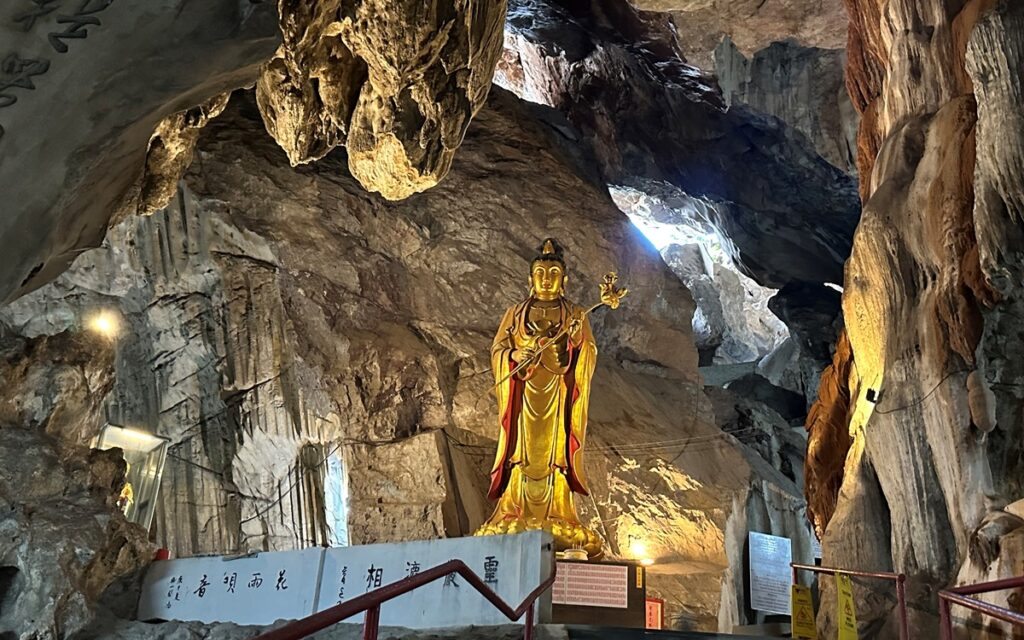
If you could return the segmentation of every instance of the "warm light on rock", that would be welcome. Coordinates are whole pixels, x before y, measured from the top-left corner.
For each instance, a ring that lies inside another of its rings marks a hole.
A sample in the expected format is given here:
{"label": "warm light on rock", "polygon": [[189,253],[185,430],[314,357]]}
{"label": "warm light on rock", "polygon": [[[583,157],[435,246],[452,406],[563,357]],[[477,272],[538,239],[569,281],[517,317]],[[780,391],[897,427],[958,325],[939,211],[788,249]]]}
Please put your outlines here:
{"label": "warm light on rock", "polygon": [[639,559],[646,558],[648,553],[647,544],[640,540],[633,540],[629,546],[629,552],[634,558]]}
{"label": "warm light on rock", "polygon": [[90,331],[106,339],[111,340],[116,339],[120,333],[121,325],[120,317],[115,311],[109,310],[100,310],[87,317],[85,323],[85,327]]}

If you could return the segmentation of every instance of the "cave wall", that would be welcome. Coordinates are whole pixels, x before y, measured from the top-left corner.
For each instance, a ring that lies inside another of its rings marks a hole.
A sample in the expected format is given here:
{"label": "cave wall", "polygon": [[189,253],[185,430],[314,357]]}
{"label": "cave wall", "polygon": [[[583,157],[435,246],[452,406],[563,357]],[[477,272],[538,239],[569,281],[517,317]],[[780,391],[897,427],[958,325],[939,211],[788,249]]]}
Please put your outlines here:
{"label": "cave wall", "polygon": [[[615,268],[632,293],[622,309],[593,318],[601,356],[592,402],[587,456],[593,492],[578,504],[583,518],[605,537],[610,554],[626,556],[631,536],[642,536],[658,563],[650,576],[652,593],[672,594],[671,615],[703,630],[745,621],[741,554],[750,512],[766,530],[808,540],[797,480],[771,468],[772,441],[793,436],[781,419],[736,434],[723,433],[701,386],[690,324],[693,302],[688,292],[610,199],[593,158],[576,143],[580,136],[562,116],[499,91],[470,129],[447,181],[399,204],[368,193],[345,170],[345,155],[330,153],[314,165],[295,168],[265,131],[253,98],[241,93],[199,134],[194,159],[169,206],[148,217],[128,217],[111,229],[103,247],[84,253],[62,277],[0,309],[10,376],[0,399],[6,423],[50,430],[68,446],[85,444],[106,421],[154,430],[173,440],[153,533],[176,556],[296,547],[322,543],[329,534],[322,509],[323,457],[334,452],[344,460],[350,494],[348,533],[353,544],[468,534],[490,513],[484,493],[495,437],[487,348],[502,310],[525,294],[528,261],[539,238],[552,234],[566,243],[573,298],[588,301],[601,274]],[[93,309],[113,307],[124,321],[120,337],[109,344],[82,336],[82,322]],[[47,355],[63,344],[62,358]]]}
{"label": "cave wall", "polygon": [[84,250],[99,245],[109,224],[136,212],[151,213],[169,203],[182,170],[189,165],[198,130],[224,107],[228,91],[255,84],[264,123],[295,165],[316,160],[339,145],[348,148],[348,169],[364,187],[396,200],[435,185],[445,174],[472,118],[486,98],[501,45],[506,6],[504,0],[416,2],[393,0],[379,2],[219,0],[197,4],[182,0],[160,0],[143,6],[99,0],[71,3],[18,0],[0,18],[0,37],[12,47],[4,52],[0,104],[0,155],[13,159],[0,164],[0,181],[8,189],[0,221],[1,248],[7,257],[0,272],[0,300],[11,300],[54,279]]}
{"label": "cave wall", "polygon": [[[712,203],[710,224],[734,244],[739,265],[761,285],[776,288],[791,282],[839,282],[859,215],[855,178],[825,161],[806,137],[779,120],[740,105],[727,109],[718,86],[698,69],[687,64],[672,36],[634,14],[613,14],[607,7],[618,3],[600,0],[561,3],[544,0],[510,1],[504,51],[495,73],[495,83],[528,100],[560,109],[594,149],[605,183],[647,192],[652,183]],[[626,44],[643,41],[644,48]]]}
{"label": "cave wall", "polygon": [[[1020,498],[1020,366],[1003,356],[1016,350],[1018,330],[1008,327],[1004,318],[1019,305],[1020,232],[1021,126],[1020,86],[1021,4],[1016,2],[848,1],[852,24],[848,52],[848,87],[862,118],[858,140],[863,212],[846,269],[843,306],[850,351],[839,350],[809,422],[811,449],[826,449],[808,458],[808,477],[843,478],[837,495],[835,482],[808,483],[808,500],[816,522],[824,526],[825,563],[908,573],[914,629],[935,629],[935,589],[986,575],[1019,575],[1023,569],[1018,540],[1023,523],[1008,505]],[[870,633],[892,633],[891,595],[863,588],[859,593],[868,606],[860,622]],[[834,625],[825,604],[819,621]],[[875,403],[867,400],[868,390],[882,393]]]}
{"label": "cave wall", "polygon": [[725,38],[715,49],[715,73],[727,104],[744,104],[756,110],[779,118],[807,137],[820,155],[833,165],[849,173],[856,173],[856,140],[859,118],[847,92],[844,77],[846,58],[844,49],[828,49],[802,46],[792,39],[773,42],[749,58],[742,53],[730,38]]}

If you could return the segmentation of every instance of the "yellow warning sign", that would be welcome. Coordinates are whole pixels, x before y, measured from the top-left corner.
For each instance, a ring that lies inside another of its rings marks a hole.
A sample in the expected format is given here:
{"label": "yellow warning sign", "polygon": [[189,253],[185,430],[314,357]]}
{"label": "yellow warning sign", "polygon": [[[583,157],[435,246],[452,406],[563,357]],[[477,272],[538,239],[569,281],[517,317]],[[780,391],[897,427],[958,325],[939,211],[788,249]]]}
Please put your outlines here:
{"label": "yellow warning sign", "polygon": [[838,640],[858,640],[857,626],[852,582],[848,575],[836,575],[838,598],[839,629]]}
{"label": "yellow warning sign", "polygon": [[817,640],[815,620],[811,591],[808,587],[793,584],[792,588],[791,597],[792,608],[791,615],[792,638],[799,640]]}

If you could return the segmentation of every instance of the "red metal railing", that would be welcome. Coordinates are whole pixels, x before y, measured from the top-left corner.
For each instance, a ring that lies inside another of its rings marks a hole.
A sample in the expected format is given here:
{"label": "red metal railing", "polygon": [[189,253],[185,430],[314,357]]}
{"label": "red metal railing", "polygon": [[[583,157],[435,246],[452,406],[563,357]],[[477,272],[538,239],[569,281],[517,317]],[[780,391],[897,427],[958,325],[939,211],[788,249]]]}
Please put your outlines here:
{"label": "red metal railing", "polygon": [[554,565],[550,576],[528,595],[517,608],[513,609],[461,560],[451,560],[416,575],[384,586],[348,601],[257,636],[254,640],[298,640],[335,624],[349,617],[365,611],[363,639],[368,640],[377,640],[381,604],[431,582],[453,573],[459,574],[498,610],[514,622],[526,614],[524,640],[532,640],[534,623],[534,602],[555,582],[556,570]]}
{"label": "red metal railing", "polygon": [[1016,625],[1024,626],[1024,614],[1007,609],[993,604],[984,602],[967,596],[987,592],[1024,587],[1024,576],[1013,578],[952,588],[939,592],[939,601],[941,636],[942,640],[953,640],[952,629],[951,604],[956,604],[983,613],[1000,620]]}
{"label": "red metal railing", "polygon": [[798,571],[803,570],[823,574],[839,574],[860,577],[891,580],[895,581],[897,599],[900,621],[900,640],[909,640],[905,587],[906,576],[900,573],[860,571],[795,563],[791,563],[793,574],[793,584],[798,584]]}

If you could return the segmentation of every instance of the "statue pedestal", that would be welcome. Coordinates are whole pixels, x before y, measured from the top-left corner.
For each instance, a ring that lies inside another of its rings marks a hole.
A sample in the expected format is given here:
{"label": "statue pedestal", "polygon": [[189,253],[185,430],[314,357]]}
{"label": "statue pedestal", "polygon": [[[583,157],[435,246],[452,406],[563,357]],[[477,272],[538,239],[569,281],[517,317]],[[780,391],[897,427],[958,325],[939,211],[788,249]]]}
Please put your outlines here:
{"label": "statue pedestal", "polygon": [[[531,531],[516,535],[475,537],[263,553],[234,559],[217,556],[153,562],[146,576],[139,604],[139,620],[174,620],[266,625],[281,619],[299,619],[455,558],[463,561],[514,608],[549,575],[554,558],[552,535],[543,531]],[[510,624],[509,620],[458,575],[433,582],[382,605],[380,625],[414,628],[432,628]],[[551,622],[551,590],[538,600],[537,622]],[[347,619],[349,623],[362,622],[363,614]]]}

